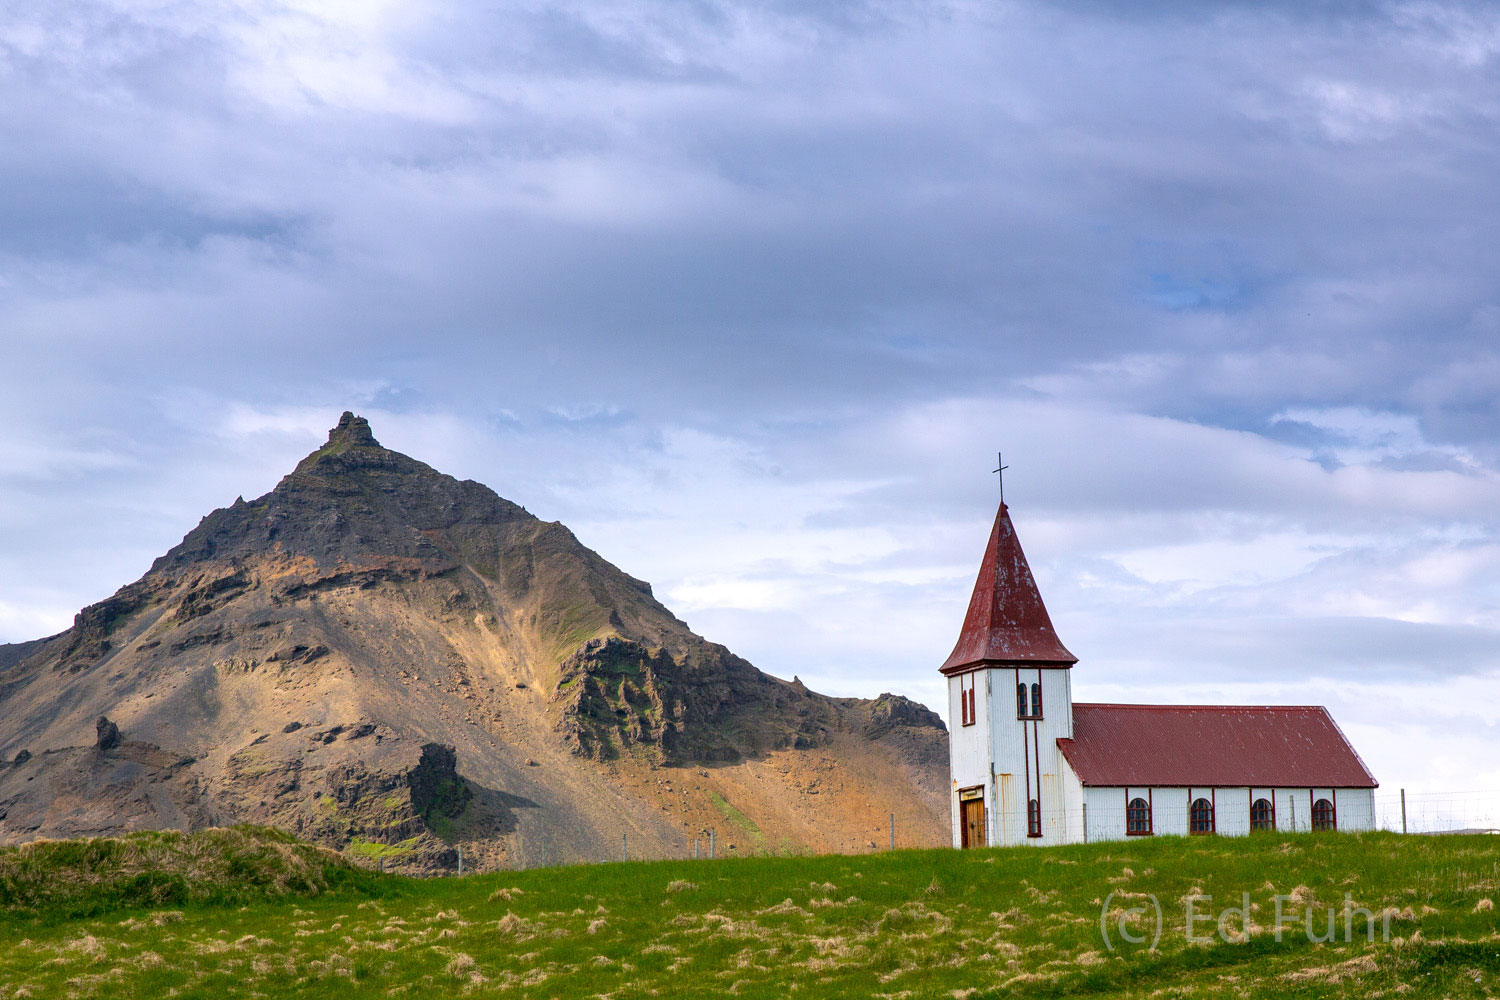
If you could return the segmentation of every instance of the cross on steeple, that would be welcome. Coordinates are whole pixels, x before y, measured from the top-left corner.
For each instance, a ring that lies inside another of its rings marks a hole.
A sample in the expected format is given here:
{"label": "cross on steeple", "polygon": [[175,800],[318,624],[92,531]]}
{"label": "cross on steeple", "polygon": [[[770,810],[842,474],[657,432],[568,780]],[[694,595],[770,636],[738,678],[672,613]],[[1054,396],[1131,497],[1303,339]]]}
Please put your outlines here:
{"label": "cross on steeple", "polygon": [[1001,504],[1004,505],[1003,472],[1009,467],[1003,463],[1003,453],[997,452],[997,469],[992,471],[999,477],[1000,499]]}

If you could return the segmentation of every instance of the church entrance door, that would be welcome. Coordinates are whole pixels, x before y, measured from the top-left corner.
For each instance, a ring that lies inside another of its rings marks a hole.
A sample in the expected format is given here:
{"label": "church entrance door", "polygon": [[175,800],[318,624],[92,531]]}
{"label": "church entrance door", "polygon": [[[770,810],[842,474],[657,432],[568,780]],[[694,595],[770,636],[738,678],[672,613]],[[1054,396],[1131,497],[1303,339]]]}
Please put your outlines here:
{"label": "church entrance door", "polygon": [[981,791],[975,798],[962,799],[960,803],[961,843],[963,848],[978,848],[987,846],[985,809]]}

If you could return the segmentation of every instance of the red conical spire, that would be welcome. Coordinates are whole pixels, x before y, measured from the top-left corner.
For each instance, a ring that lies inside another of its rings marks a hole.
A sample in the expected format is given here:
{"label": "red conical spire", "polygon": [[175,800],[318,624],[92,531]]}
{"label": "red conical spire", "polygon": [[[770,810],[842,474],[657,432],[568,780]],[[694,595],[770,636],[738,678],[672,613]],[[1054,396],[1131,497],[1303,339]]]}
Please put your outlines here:
{"label": "red conical spire", "polygon": [[1058,640],[1008,514],[1008,507],[1001,502],[958,642],[940,670],[946,675],[982,665],[1070,666],[1078,661]]}

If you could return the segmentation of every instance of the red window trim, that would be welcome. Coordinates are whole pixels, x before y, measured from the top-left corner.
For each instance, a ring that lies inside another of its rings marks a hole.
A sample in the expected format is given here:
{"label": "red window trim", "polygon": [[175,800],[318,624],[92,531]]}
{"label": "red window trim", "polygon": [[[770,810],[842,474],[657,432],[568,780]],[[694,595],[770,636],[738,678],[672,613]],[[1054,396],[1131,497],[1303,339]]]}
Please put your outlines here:
{"label": "red window trim", "polygon": [[969,673],[969,687],[965,689],[963,676],[960,676],[960,695],[961,723],[964,727],[975,725],[977,721],[977,715],[974,691],[975,687],[974,681],[977,675]]}
{"label": "red window trim", "polygon": [[[1189,820],[1188,827],[1190,835],[1211,835],[1216,833],[1216,789],[1211,789],[1211,797],[1194,796],[1193,789],[1189,788],[1188,818]],[[1208,803],[1207,828],[1202,830],[1193,830],[1193,808],[1199,801]]]}
{"label": "red window trim", "polygon": [[[1246,790],[1249,801],[1250,832],[1265,831],[1275,832],[1275,813],[1274,790],[1271,798],[1261,797],[1257,799],[1254,795],[1254,788]],[[1268,826],[1257,828],[1255,816],[1255,806],[1256,802],[1266,802],[1268,806]]]}
{"label": "red window trim", "polygon": [[[1043,720],[1045,711],[1037,711],[1038,705],[1044,706],[1041,695],[1042,691],[1040,670],[1036,681],[1028,684],[1021,680],[1019,674],[1019,667],[1015,671],[1017,694],[1017,720]],[[1021,708],[1024,703],[1025,709]]]}
{"label": "red window trim", "polygon": [[[1310,832],[1337,832],[1338,828],[1336,800],[1336,789],[1330,789],[1330,798],[1322,799],[1316,797],[1314,789],[1309,788],[1310,811]],[[1329,802],[1329,820],[1331,825],[1326,829],[1322,830],[1318,829],[1318,813],[1317,806],[1319,802]]]}
{"label": "red window trim", "polygon": [[1146,829],[1141,831],[1133,831],[1129,829],[1129,813],[1131,800],[1130,788],[1126,786],[1124,790],[1126,801],[1126,816],[1127,836],[1154,836],[1154,806],[1152,789],[1148,788],[1148,794],[1146,798],[1147,807],[1146,812]]}

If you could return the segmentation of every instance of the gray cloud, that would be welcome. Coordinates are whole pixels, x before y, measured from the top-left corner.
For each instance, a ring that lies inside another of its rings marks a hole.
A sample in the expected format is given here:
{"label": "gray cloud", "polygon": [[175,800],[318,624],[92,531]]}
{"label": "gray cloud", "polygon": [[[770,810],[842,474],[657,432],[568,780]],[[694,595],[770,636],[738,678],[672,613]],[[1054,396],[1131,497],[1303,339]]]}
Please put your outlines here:
{"label": "gray cloud", "polygon": [[1279,685],[1315,664],[1365,690],[1404,670],[1446,685],[1493,672],[1500,405],[1500,128],[1500,14],[1466,5],[828,3],[312,4],[63,0],[0,12],[0,642],[49,631],[141,570],[211,508],[268,489],[347,405],[369,411],[387,442],[571,523],[606,555],[654,581],[693,624],[773,670],[846,692],[892,686],[936,698],[930,669],[950,644],[994,500],[987,455],[1004,446],[1022,530],[1060,624],[1101,665],[1186,682],[1208,670]]}

